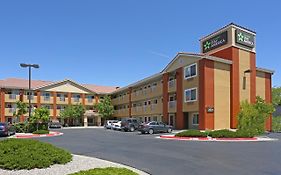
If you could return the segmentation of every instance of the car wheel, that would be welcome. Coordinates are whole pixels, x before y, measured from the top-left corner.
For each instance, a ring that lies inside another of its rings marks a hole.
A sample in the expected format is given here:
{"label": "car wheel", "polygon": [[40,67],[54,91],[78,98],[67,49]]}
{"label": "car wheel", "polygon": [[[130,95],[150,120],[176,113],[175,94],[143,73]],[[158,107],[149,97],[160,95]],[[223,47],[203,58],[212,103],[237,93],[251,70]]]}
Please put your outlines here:
{"label": "car wheel", "polygon": [[145,134],[145,132],[143,131],[141,131],[141,134]]}
{"label": "car wheel", "polygon": [[170,128],[166,131],[169,133],[173,132],[172,131],[172,129]]}
{"label": "car wheel", "polygon": [[130,126],[130,132],[134,132],[135,130],[136,129],[132,126],[131,128]]}
{"label": "car wheel", "polygon": [[148,133],[151,134],[155,133],[154,132],[154,130],[153,129],[149,129]]}

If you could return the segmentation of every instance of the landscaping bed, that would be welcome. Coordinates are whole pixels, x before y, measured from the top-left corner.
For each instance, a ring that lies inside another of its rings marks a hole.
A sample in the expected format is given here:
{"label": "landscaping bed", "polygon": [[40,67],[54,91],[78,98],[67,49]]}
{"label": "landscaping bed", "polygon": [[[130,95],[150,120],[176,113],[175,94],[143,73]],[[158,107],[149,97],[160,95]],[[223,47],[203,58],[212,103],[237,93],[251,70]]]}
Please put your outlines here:
{"label": "landscaping bed", "polygon": [[214,138],[252,138],[255,136],[252,132],[248,131],[241,130],[233,131],[225,129],[221,130],[217,130],[208,132],[209,131],[203,132],[202,132],[198,130],[188,130],[180,132],[175,135],[177,137],[209,137],[207,136]]}
{"label": "landscaping bed", "polygon": [[41,142],[36,140],[24,139],[7,139],[0,142],[0,169],[15,170],[26,169],[28,170],[36,168],[46,168],[54,164],[66,164],[72,160],[72,155],[67,151],[63,149],[54,146],[50,144]]}
{"label": "landscaping bed", "polygon": [[78,173],[69,174],[72,175],[138,175],[138,174],[132,171],[125,168],[107,167],[109,168],[97,168],[89,170],[77,172]]}

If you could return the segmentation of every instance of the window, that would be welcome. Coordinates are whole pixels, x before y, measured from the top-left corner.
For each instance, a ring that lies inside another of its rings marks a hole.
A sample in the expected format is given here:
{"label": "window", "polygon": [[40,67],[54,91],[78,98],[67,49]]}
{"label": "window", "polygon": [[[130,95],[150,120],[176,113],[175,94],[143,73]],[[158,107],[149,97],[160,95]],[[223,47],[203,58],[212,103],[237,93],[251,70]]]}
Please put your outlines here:
{"label": "window", "polygon": [[191,89],[186,89],[185,92],[185,102],[190,102],[197,101],[197,88],[193,88]]}
{"label": "window", "polygon": [[199,114],[197,113],[195,114],[193,114],[192,119],[192,125],[198,125],[199,123]]}
{"label": "window", "polygon": [[43,93],[44,101],[50,101],[50,93]]}
{"label": "window", "polygon": [[190,65],[186,67],[185,68],[184,75],[185,79],[187,79],[195,77],[197,74],[197,64],[196,63],[191,65]]}

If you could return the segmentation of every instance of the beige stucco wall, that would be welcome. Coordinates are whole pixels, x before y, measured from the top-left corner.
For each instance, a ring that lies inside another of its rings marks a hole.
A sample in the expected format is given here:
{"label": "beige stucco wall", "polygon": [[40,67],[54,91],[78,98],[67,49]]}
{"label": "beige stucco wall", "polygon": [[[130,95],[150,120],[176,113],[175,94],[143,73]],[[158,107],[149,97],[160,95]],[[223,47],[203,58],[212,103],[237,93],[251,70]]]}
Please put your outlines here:
{"label": "beige stucco wall", "polygon": [[[184,112],[198,111],[199,109],[199,61],[196,61],[189,64],[189,65],[195,63],[197,64],[197,76],[189,79],[184,79],[184,74],[183,77],[183,84],[182,82],[183,88],[183,112]],[[185,102],[185,90],[191,88],[197,88],[197,101],[191,102]],[[184,73],[184,67],[187,66],[186,64],[183,68],[183,75]]]}
{"label": "beige stucco wall", "polygon": [[265,73],[257,71],[256,76],[256,95],[261,97],[261,98],[265,99]]}
{"label": "beige stucco wall", "polygon": [[67,83],[64,84],[60,84],[50,88],[46,89],[43,90],[48,91],[63,92],[79,93],[85,93],[85,94],[89,93],[71,84]]}
{"label": "beige stucco wall", "polygon": [[214,122],[214,129],[226,129],[230,128],[230,65],[228,65],[223,63],[215,62],[214,65],[214,117],[215,115]]}
{"label": "beige stucco wall", "polygon": [[[246,73],[244,74],[244,70],[245,71],[250,69],[250,52],[239,49],[239,74],[240,92],[240,101],[242,101],[246,100],[250,101],[250,73]],[[244,75],[245,75],[246,79],[246,82],[245,89],[243,88],[244,84],[243,83],[243,79]]]}
{"label": "beige stucco wall", "polygon": [[198,61],[198,57],[186,56],[180,56],[172,63],[174,64],[171,64],[167,70],[167,72],[172,72],[181,67],[185,67],[185,66],[189,65]]}

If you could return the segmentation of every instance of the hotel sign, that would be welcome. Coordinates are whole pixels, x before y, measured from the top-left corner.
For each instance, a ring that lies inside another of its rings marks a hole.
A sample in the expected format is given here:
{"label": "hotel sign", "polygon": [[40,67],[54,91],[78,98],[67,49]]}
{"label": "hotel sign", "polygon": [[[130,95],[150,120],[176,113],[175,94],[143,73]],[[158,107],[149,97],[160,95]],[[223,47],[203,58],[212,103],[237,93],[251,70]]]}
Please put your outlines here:
{"label": "hotel sign", "polygon": [[248,33],[237,29],[235,32],[235,35],[236,43],[252,48],[255,46],[255,39],[254,35]]}
{"label": "hotel sign", "polygon": [[202,45],[203,53],[205,53],[209,51],[219,47],[223,45],[227,44],[228,40],[228,38],[227,31],[226,31],[224,32],[223,32],[203,42]]}

